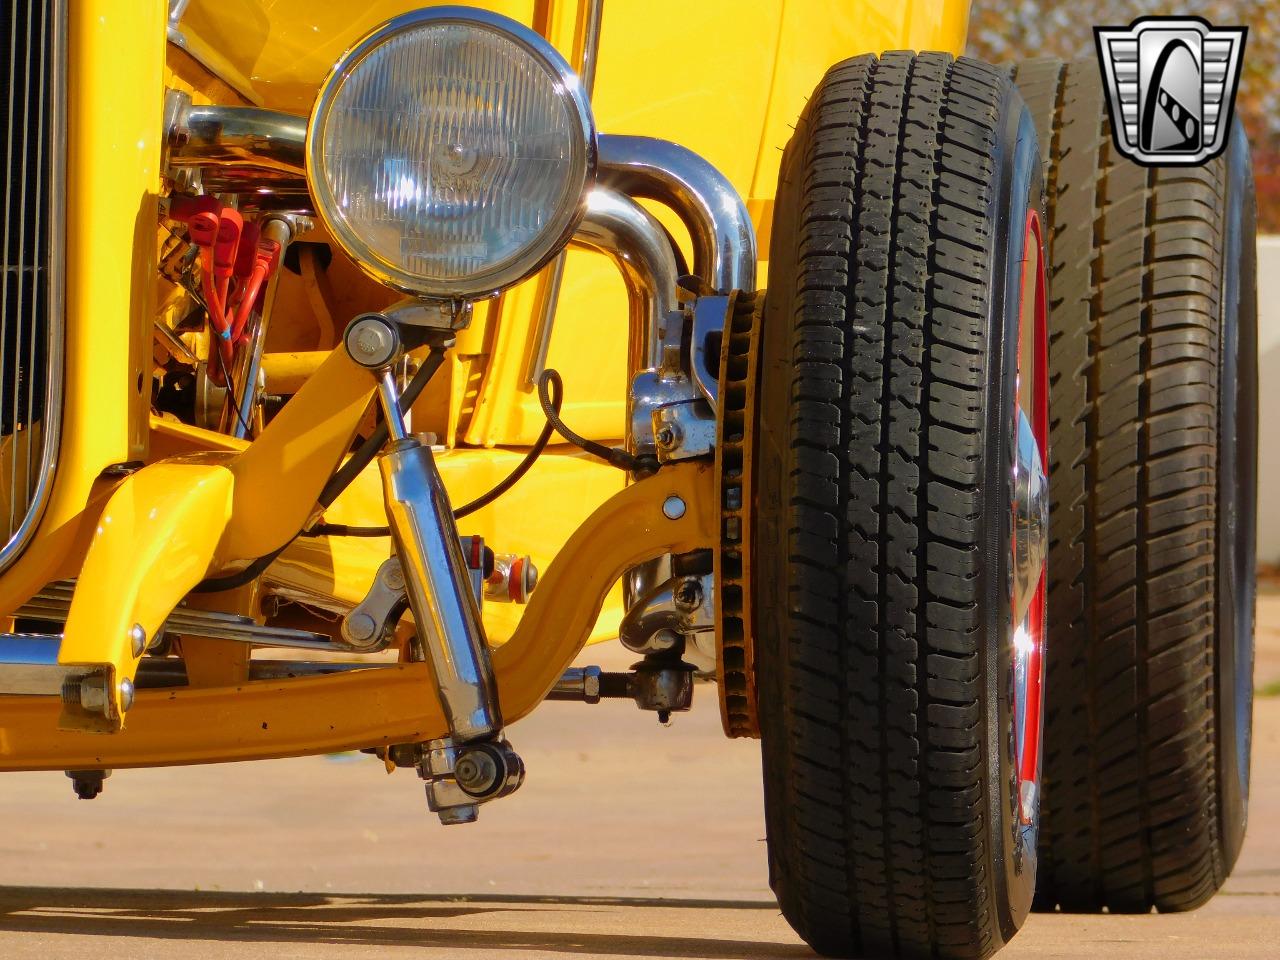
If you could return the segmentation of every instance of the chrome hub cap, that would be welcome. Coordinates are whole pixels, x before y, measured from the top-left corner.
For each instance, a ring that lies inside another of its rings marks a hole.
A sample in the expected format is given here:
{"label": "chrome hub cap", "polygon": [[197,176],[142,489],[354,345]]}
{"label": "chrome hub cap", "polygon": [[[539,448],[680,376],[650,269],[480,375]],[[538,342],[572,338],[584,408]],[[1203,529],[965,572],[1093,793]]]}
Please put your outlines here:
{"label": "chrome hub cap", "polygon": [[1027,216],[1019,306],[1018,357],[1016,388],[1017,404],[1011,419],[1012,491],[1010,590],[1012,664],[1012,707],[1016,753],[1017,798],[1022,823],[1034,824],[1039,800],[1040,752],[1044,691],[1044,654],[1049,506],[1047,465],[1048,407],[1046,284],[1041,242],[1041,222],[1034,209]]}

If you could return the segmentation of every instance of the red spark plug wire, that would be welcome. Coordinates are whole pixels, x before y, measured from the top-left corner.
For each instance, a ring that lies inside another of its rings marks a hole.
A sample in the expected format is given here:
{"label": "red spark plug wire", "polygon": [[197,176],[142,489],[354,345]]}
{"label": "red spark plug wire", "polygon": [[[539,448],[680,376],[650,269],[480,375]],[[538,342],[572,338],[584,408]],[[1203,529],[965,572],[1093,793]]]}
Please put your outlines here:
{"label": "red spark plug wire", "polygon": [[231,337],[233,344],[242,341],[248,318],[258,297],[263,284],[279,266],[280,244],[270,239],[260,239],[257,243],[252,271],[241,291],[239,305],[231,326]]}

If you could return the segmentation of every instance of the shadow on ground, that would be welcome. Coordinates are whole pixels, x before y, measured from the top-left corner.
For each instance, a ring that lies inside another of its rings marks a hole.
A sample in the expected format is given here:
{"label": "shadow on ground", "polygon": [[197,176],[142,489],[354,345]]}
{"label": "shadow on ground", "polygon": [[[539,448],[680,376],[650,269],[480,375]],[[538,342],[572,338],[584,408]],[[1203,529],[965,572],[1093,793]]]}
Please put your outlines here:
{"label": "shadow on ground", "polygon": [[[813,957],[805,947],[723,938],[635,932],[635,928],[680,929],[674,917],[654,917],[651,925],[641,918],[624,933],[582,932],[594,924],[583,914],[622,909],[670,912],[706,910],[778,911],[773,901],[667,900],[661,898],[450,895],[436,895],[428,899],[407,895],[237,893],[192,891],[39,888],[0,887],[0,932],[167,940],[257,943],[328,944],[480,951],[490,956],[504,951],[542,951],[574,955],[697,958]],[[450,926],[452,921],[486,914],[484,928]],[[687,926],[695,929],[701,925],[692,917]],[[562,914],[565,922],[546,924]]]}

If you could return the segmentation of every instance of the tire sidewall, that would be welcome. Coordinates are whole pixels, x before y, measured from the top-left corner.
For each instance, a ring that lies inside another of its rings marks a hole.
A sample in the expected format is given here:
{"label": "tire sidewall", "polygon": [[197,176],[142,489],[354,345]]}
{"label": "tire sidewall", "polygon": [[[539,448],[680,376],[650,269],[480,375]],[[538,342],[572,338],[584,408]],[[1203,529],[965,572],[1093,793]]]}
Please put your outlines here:
{"label": "tire sidewall", "polygon": [[1018,327],[1027,215],[1034,208],[1043,215],[1043,173],[1033,118],[1012,86],[1004,103],[1002,133],[993,153],[999,160],[989,215],[993,230],[988,328],[987,461],[983,489],[983,593],[986,609],[984,721],[987,729],[990,821],[994,826],[990,847],[1000,929],[1006,941],[1018,930],[1030,910],[1035,887],[1039,799],[1030,826],[1021,823],[1017,785],[1017,747],[1014,726],[1011,573],[1013,439],[1015,433]]}
{"label": "tire sidewall", "polygon": [[1230,872],[1242,846],[1247,820],[1252,722],[1256,549],[1258,392],[1255,209],[1247,139],[1239,122],[1234,123],[1225,157],[1226,199],[1222,238],[1223,271],[1220,298],[1219,400],[1215,609],[1217,766],[1219,813],[1224,869]]}

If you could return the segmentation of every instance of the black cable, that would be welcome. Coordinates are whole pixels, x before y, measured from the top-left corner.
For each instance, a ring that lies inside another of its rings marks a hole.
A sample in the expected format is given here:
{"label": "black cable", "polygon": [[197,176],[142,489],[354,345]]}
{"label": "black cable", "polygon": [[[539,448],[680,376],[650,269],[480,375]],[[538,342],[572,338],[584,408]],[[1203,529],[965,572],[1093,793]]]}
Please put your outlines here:
{"label": "black cable", "polygon": [[[387,424],[383,421],[323,487],[318,500],[321,507],[329,507],[354,479],[376,456],[388,439]],[[258,558],[236,573],[204,580],[192,590],[196,593],[218,592],[237,588],[255,580],[303,531],[299,532],[275,550]],[[411,407],[445,359],[445,350],[439,345],[433,344],[427,357],[400,397],[402,410]]]}
{"label": "black cable", "polygon": [[[558,372],[547,368],[539,378],[537,386],[539,399],[546,422],[535,443],[508,476],[483,495],[454,510],[455,520],[464,517],[488,505],[511,489],[532,467],[547,446],[553,433],[558,433],[567,441],[619,468],[634,471],[645,471],[657,468],[653,458],[637,457],[619,449],[609,447],[581,436],[566,425],[559,416],[563,401],[563,382]],[[192,592],[217,592],[236,588],[255,580],[298,536],[323,536],[381,537],[390,535],[389,527],[367,527],[320,523],[300,532],[276,550],[259,558],[238,572],[224,577],[207,579],[195,587]],[[388,437],[387,424],[383,422],[324,486],[318,500],[321,507],[329,507],[337,497],[373,459],[385,444]],[[410,407],[442,363],[445,355],[443,350],[435,346],[400,398],[402,408]]]}
{"label": "black cable", "polygon": [[[589,452],[597,452],[592,447],[598,447],[608,455],[604,457],[613,462],[619,452],[587,440],[565,426],[559,417],[563,401],[563,381],[556,370],[547,370],[540,379],[540,401],[547,394],[543,408],[545,413],[551,411],[541,432],[533,445],[509,475],[484,494],[454,510],[454,518],[460,519],[490,504],[510,490],[532,467],[548,445],[553,434],[559,427],[588,448]],[[345,525],[320,523],[303,532],[305,536],[342,536],[367,537],[390,536],[389,527],[350,527]]]}
{"label": "black cable", "polygon": [[[490,504],[510,490],[532,467],[547,446],[554,432],[554,425],[548,420],[533,445],[517,465],[506,477],[487,492],[453,511],[455,519],[460,519]],[[339,524],[318,523],[302,533],[303,536],[336,536],[369,537],[390,536],[390,530],[388,526],[374,527],[356,527]],[[558,414],[562,405],[562,382],[557,378],[554,383],[556,393],[552,399],[553,408]]]}
{"label": "black cable", "polygon": [[[321,489],[319,500],[321,507],[329,507],[350,484],[373,460],[387,443],[387,422],[383,420],[359,447]],[[400,396],[400,410],[409,410],[445,360],[444,348],[432,345],[431,351]]]}
{"label": "black cable", "polygon": [[[483,495],[454,510],[454,519],[460,519],[486,506],[508,491],[529,471],[548,444],[554,431],[552,422],[547,420],[535,443],[508,476]],[[556,393],[552,404],[557,414],[562,407],[563,387],[557,375],[556,384]]]}
{"label": "black cable", "polygon": [[640,471],[655,468],[657,462],[651,462],[652,458],[643,458],[635,456],[622,449],[613,448],[585,438],[568,427],[559,416],[558,407],[552,405],[549,396],[549,385],[553,383],[557,386],[559,395],[563,396],[563,384],[559,373],[553,369],[546,369],[539,378],[537,386],[539,398],[544,414],[549,424],[567,441],[619,468],[630,471]]}

